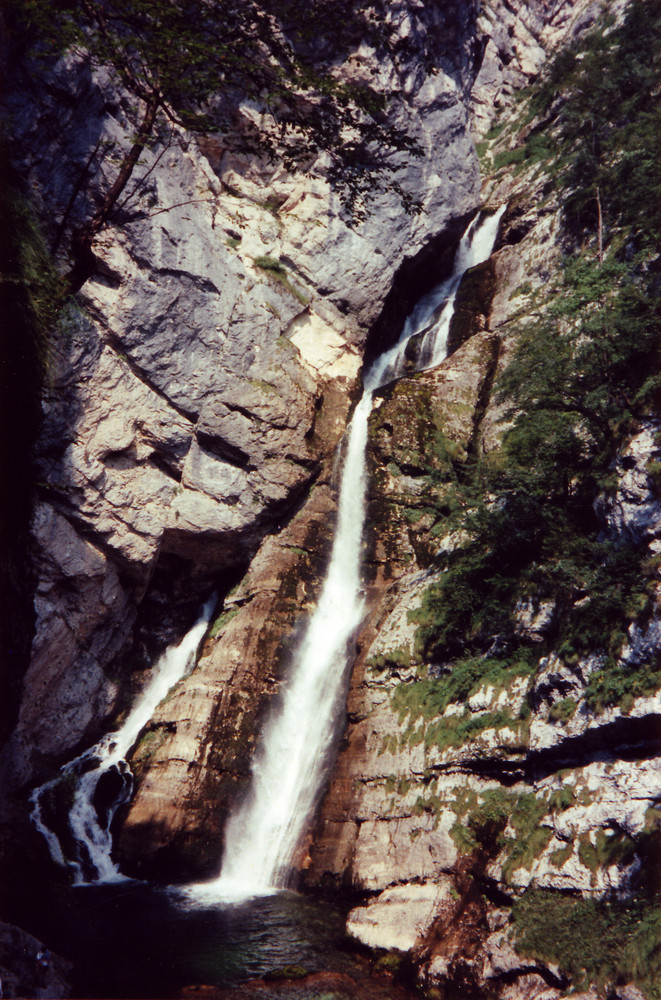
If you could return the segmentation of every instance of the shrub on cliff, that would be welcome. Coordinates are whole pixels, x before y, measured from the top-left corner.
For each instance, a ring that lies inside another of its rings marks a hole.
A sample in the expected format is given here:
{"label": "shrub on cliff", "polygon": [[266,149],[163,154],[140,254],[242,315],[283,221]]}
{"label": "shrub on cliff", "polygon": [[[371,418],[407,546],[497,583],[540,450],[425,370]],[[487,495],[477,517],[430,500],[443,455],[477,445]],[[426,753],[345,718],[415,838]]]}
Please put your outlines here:
{"label": "shrub on cliff", "polygon": [[[654,414],[660,390],[661,308],[659,294],[659,244],[661,192],[661,108],[657,99],[661,80],[661,10],[648,0],[633,0],[621,25],[597,31],[554,61],[546,81],[528,97],[536,114],[546,116],[534,132],[535,161],[554,171],[562,207],[566,255],[562,270],[551,278],[532,315],[520,321],[507,368],[497,384],[497,399],[507,405],[510,423],[499,454],[455,467],[454,500],[443,499],[450,528],[462,528],[471,540],[447,557],[445,571],[426,593],[421,609],[412,616],[419,624],[419,649],[426,657],[442,661],[464,655],[483,657],[485,673],[493,656],[515,661],[527,647],[538,656],[554,647],[569,662],[591,651],[603,653],[605,665],[593,681],[588,704],[595,709],[659,687],[661,676],[651,664],[623,673],[615,664],[630,622],[649,617],[655,566],[650,565],[644,548],[629,540],[605,539],[594,506],[598,493],[613,488],[612,459],[640,420]],[[553,602],[553,625],[541,645],[532,644],[516,626],[519,601]],[[558,138],[551,144],[541,140],[550,133]]]}
{"label": "shrub on cliff", "polygon": [[[130,149],[119,153],[115,176],[87,221],[72,232],[71,251],[74,263],[68,279],[71,290],[77,290],[93,272],[93,240],[110,219],[145,147],[156,140],[161,123],[171,123],[197,132],[216,132],[225,148],[283,163],[287,169],[307,170],[321,153],[327,158],[326,176],[338,188],[349,212],[360,216],[371,193],[387,185],[397,191],[408,210],[415,206],[394,178],[393,152],[419,155],[418,144],[402,129],[386,120],[387,93],[370,85],[343,82],[334,69],[362,39],[396,56],[396,45],[390,41],[386,17],[368,3],[345,0],[312,0],[303,7],[288,0],[213,0],[105,0],[8,0],[7,7],[15,34],[31,41],[34,55],[49,58],[74,48],[92,63],[111,67],[122,86],[138,103],[138,126]],[[104,155],[109,163],[118,150],[97,148],[91,156]]]}

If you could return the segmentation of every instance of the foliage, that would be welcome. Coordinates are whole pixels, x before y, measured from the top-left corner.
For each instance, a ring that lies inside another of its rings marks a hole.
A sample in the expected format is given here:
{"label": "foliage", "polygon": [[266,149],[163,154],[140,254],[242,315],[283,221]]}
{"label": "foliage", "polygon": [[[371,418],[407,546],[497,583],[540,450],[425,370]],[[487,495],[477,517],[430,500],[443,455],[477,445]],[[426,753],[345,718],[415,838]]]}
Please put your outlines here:
{"label": "foliage", "polygon": [[509,149],[499,152],[494,158],[493,166],[494,170],[498,170],[503,167],[518,163],[525,159],[525,150],[518,148],[516,149]]}
{"label": "foliage", "polygon": [[[329,161],[327,176],[339,190],[349,212],[360,218],[370,195],[389,184],[410,211],[419,209],[394,179],[393,153],[422,154],[417,143],[403,130],[387,121],[388,94],[367,84],[341,83],[333,68],[362,38],[371,41],[381,53],[388,51],[396,58],[396,48],[383,19],[366,0],[312,0],[303,8],[290,0],[119,0],[7,0],[8,20],[16,35],[29,39],[38,58],[49,59],[73,48],[94,64],[110,66],[125,89],[140,103],[140,120],[131,149],[121,155],[116,176],[87,222],[72,234],[72,252],[75,264],[68,281],[74,291],[92,272],[91,246],[96,235],[108,221],[139,160],[142,150],[156,138],[163,123],[172,123],[200,132],[214,132],[227,149],[283,163],[287,169],[308,170],[321,152]],[[104,150],[108,162],[117,150]]]}
{"label": "foliage", "polygon": [[[528,96],[538,120],[522,147],[506,150],[502,162],[537,161],[556,168],[556,183],[563,208],[566,254],[563,267],[531,305],[536,311],[518,321],[508,365],[496,384],[496,400],[504,405],[509,426],[498,454],[462,462],[453,456],[454,475],[438,510],[437,535],[461,529],[468,541],[443,558],[442,570],[410,618],[418,624],[417,652],[430,661],[472,658],[474,683],[490,672],[492,660],[537,659],[554,647],[569,664],[591,651],[603,655],[603,668],[591,676],[587,704],[595,710],[655,689],[661,684],[661,676],[651,664],[625,670],[616,661],[631,621],[645,621],[650,614],[655,570],[645,559],[645,548],[628,539],[603,538],[594,500],[613,487],[612,459],[638,421],[653,413],[660,386],[661,300],[658,293],[661,157],[655,153],[661,132],[660,86],[661,10],[647,0],[632,0],[623,25],[601,29],[556,58],[545,82]],[[552,602],[554,618],[541,644],[528,638],[517,620],[520,603]],[[626,173],[630,150],[635,151],[641,166]],[[427,696],[427,704],[447,702],[441,694]],[[566,718],[573,706],[566,704],[555,709]]]}
{"label": "foliage", "polygon": [[494,658],[467,657],[456,661],[450,669],[439,677],[433,676],[415,681],[396,689],[393,701],[394,708],[399,711],[401,717],[408,713],[414,718],[432,719],[442,714],[451,702],[464,702],[481,687],[491,685],[497,690],[504,688],[514,677],[528,674],[533,669],[528,661],[522,658],[513,662]]}
{"label": "foliage", "polygon": [[634,669],[612,664],[591,674],[586,690],[586,702],[593,711],[601,711],[605,708],[615,705],[621,705],[626,712],[635,698],[651,694],[661,687],[661,671],[656,663],[652,664],[643,664]]}
{"label": "foliage", "polygon": [[[506,882],[513,872],[522,867],[530,868],[531,864],[546,848],[553,834],[549,827],[539,825],[548,810],[546,802],[531,792],[517,793],[501,787],[486,790],[477,798],[472,792],[458,797],[454,810],[458,818],[451,832],[459,850],[466,854],[479,849],[491,857],[498,853],[503,859],[503,877]],[[461,822],[467,812],[465,824]]]}
{"label": "foliage", "polygon": [[213,622],[209,631],[208,638],[212,639],[217,637],[225,628],[230,621],[238,614],[239,608],[235,607],[231,607],[222,611]]}
{"label": "foliage", "polygon": [[640,894],[632,901],[582,899],[563,896],[554,891],[530,889],[513,906],[517,950],[527,956],[557,963],[563,972],[570,975],[576,989],[592,983],[600,987],[634,981],[643,989],[649,1000],[661,1000],[661,911],[658,899],[652,894]]}
{"label": "foliage", "polygon": [[286,274],[286,269],[280,261],[268,256],[261,256],[254,259],[254,265],[262,269],[271,271],[277,274],[283,275]]}
{"label": "foliage", "polygon": [[254,264],[261,269],[267,271],[277,282],[283,286],[303,305],[308,305],[309,299],[287,278],[287,271],[285,267],[280,261],[268,256],[260,256],[254,259]]}
{"label": "foliage", "polygon": [[549,718],[554,721],[566,722],[573,718],[577,707],[577,703],[573,698],[567,697],[554,704],[550,709]]}

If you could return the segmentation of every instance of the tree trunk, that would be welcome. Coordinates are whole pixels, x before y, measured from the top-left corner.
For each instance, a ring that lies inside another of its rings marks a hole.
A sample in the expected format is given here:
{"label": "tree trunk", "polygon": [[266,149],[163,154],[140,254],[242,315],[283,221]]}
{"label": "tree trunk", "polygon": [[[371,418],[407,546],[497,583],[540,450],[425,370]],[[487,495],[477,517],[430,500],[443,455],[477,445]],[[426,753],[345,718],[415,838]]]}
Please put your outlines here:
{"label": "tree trunk", "polygon": [[66,288],[68,295],[78,291],[95,270],[95,256],[92,248],[94,239],[109,219],[116,204],[132,175],[134,169],[152,131],[161,102],[160,95],[155,93],[147,103],[144,115],[130,150],[125,156],[114,181],[104,197],[101,204],[90,220],[75,229],[72,234],[71,245],[73,265],[66,278]]}
{"label": "tree trunk", "polygon": [[603,263],[603,223],[602,210],[599,185],[596,185],[596,195],[598,219],[598,262]]}

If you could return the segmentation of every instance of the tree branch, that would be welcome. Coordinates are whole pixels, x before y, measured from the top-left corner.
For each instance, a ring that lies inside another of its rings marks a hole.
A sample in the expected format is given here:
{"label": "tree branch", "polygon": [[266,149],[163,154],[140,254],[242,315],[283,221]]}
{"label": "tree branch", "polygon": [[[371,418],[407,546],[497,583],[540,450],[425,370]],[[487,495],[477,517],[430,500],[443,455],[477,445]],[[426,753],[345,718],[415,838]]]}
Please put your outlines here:
{"label": "tree branch", "polygon": [[152,131],[157,116],[161,101],[160,95],[156,92],[147,103],[146,109],[130,151],[125,155],[115,180],[105,195],[101,204],[90,220],[75,230],[72,236],[71,248],[74,264],[66,278],[67,293],[72,294],[79,290],[95,270],[95,256],[92,249],[93,241],[108,220],[121,194],[125,188]]}

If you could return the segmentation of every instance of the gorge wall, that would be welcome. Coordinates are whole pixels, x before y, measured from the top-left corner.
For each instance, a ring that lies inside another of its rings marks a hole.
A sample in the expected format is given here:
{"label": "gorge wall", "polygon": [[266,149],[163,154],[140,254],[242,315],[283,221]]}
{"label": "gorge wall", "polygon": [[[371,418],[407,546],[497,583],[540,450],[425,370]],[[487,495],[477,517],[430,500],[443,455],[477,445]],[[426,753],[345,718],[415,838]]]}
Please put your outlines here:
{"label": "gorge wall", "polygon": [[[398,93],[389,113],[419,140],[425,155],[401,162],[396,179],[424,210],[408,215],[394,192],[377,194],[364,222],[348,221],[319,164],[305,177],[228,153],[211,137],[200,141],[173,127],[143,156],[141,181],[95,244],[96,268],[54,336],[36,453],[37,500],[33,518],[34,636],[13,731],[3,751],[3,838],[9,859],[16,857],[16,829],[27,831],[26,795],[124,714],[156,653],[188,626],[211,591],[219,592],[219,610],[195,669],[161,705],[130,758],[137,789],[116,833],[121,869],[138,877],[183,880],[217,872],[226,814],[244,786],[261,720],[280,683],[324,572],[336,506],[338,448],[360,385],[361,361],[392,339],[412,302],[447,273],[458,238],[477,208],[508,204],[495,254],[462,282],[447,362],[382,389],[371,419],[369,526],[365,547],[369,614],[358,636],[343,741],[315,829],[299,860],[306,887],[355,896],[348,930],[369,947],[409,953],[427,990],[455,987],[490,995],[558,1000],[572,984],[606,988],[524,940],[554,898],[573,903],[632,893],[656,843],[660,698],[654,678],[615,698],[604,692],[614,673],[653,672],[658,656],[657,572],[661,526],[654,471],[659,460],[658,422],[649,408],[629,424],[587,524],[600,544],[629,545],[647,570],[633,606],[615,622],[614,662],[604,636],[568,647],[565,625],[591,604],[585,580],[543,589],[529,565],[507,592],[507,630],[466,569],[467,602],[485,602],[485,623],[466,618],[466,639],[436,633],[444,577],[470,549],[472,525],[458,518],[475,467],[508,463],[503,436],[514,420],[497,386],[515,355],[526,317],[547,310],[546,289],[561,287],[563,258],[574,249],[565,219],[565,196],[534,142],[554,129],[558,108],[527,116],[515,95],[538,76],[549,56],[596,25],[604,11],[590,2],[426,4],[405,0],[390,6],[407,55],[395,65],[362,45],[343,70],[354,81],[376,72],[381,85]],[[130,143],[134,109],[108,73],[72,55],[52,68],[45,87],[21,75],[5,102],[14,135],[14,165],[29,184],[48,243],[53,241],[77,180],[97,142]],[[67,226],[83,219],[109,177],[101,161],[87,195],[74,203]],[[622,1000],[638,999],[633,973],[615,985]],[[27,830],[32,858],[45,850]]]}

